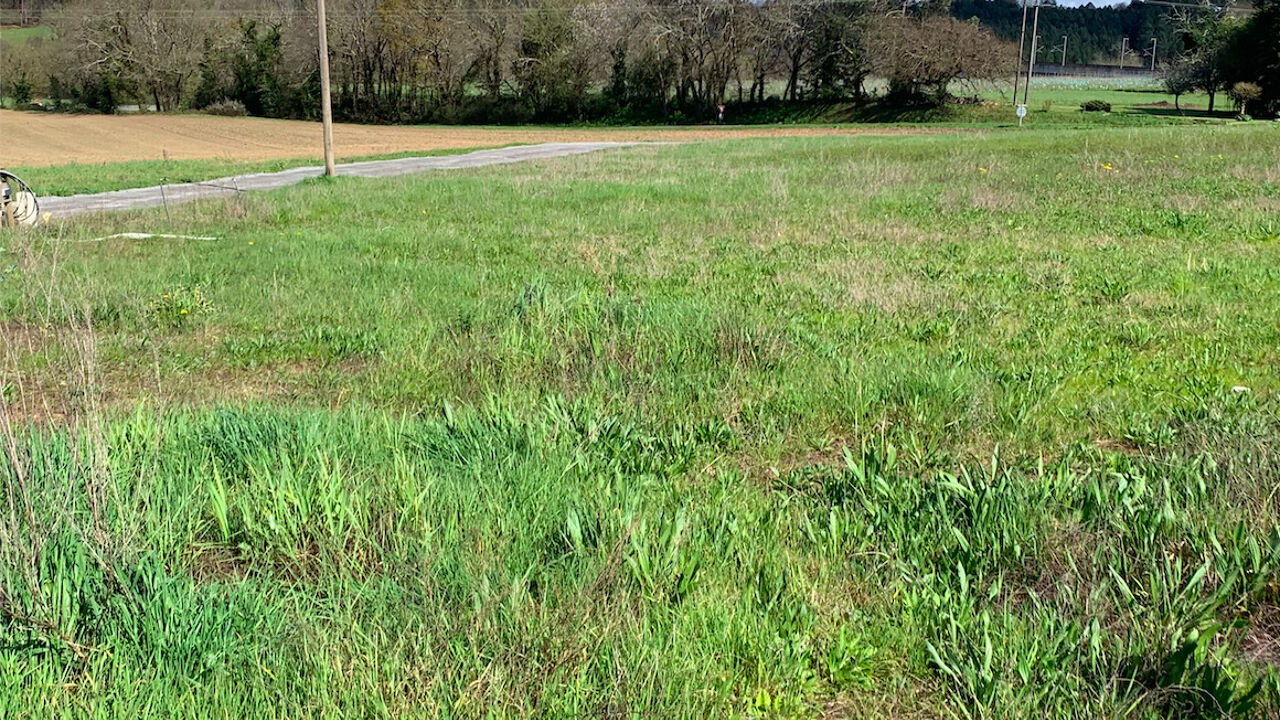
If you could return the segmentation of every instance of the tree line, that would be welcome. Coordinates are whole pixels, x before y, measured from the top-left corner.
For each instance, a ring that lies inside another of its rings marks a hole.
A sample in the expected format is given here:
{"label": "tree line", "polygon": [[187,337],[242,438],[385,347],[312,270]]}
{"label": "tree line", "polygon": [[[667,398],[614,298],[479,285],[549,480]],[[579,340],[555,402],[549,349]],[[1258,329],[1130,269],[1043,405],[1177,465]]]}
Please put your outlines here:
{"label": "tree line", "polygon": [[[1037,62],[1063,62],[1064,37],[1067,63],[1118,63],[1122,47],[1126,49],[1125,66],[1150,66],[1154,41],[1154,54],[1159,63],[1176,58],[1183,50],[1182,36],[1175,18],[1176,7],[1133,1],[1121,6],[1042,7],[1039,22],[1040,41]],[[1012,0],[952,0],[951,13],[962,19],[975,18],[1002,39],[1016,41],[1021,28],[1022,6]]]}
{"label": "tree line", "polygon": [[[341,120],[387,123],[649,122],[694,122],[715,118],[718,105],[759,106],[816,101],[872,101],[868,78],[880,78],[874,101],[900,105],[942,102],[959,83],[991,82],[1011,77],[1022,10],[1015,0],[348,0],[328,0],[330,56],[335,114]],[[315,118],[319,104],[315,0],[24,0],[39,7],[40,20],[54,29],[53,36],[6,49],[0,93],[16,99],[43,97],[62,107],[110,112],[120,105],[136,103],[162,110],[193,109],[289,118]],[[1127,36],[1135,52],[1155,38],[1164,79],[1175,96],[1193,89],[1227,94],[1259,115],[1280,110],[1279,0],[1255,0],[1255,12],[1240,19],[1211,4],[1191,8],[1135,4],[1120,8],[1043,8],[1039,60],[1059,59],[1050,40],[1066,34],[1068,61],[1101,60]]]}
{"label": "tree line", "polygon": [[[889,80],[881,94],[909,101],[938,101],[955,81],[983,82],[1012,75],[1013,52],[987,28],[951,17],[944,3],[900,3],[858,0],[329,0],[328,26],[335,112],[340,119],[373,122],[463,122],[703,120],[714,116],[717,105],[840,99],[866,100],[870,75]],[[254,115],[307,118],[316,114],[318,90],[314,3],[163,0],[77,0],[46,11],[43,19],[56,30],[49,41],[32,41],[6,59],[9,82],[23,82],[31,92],[106,111],[128,100],[163,110],[216,107],[230,103]]]}
{"label": "tree line", "polygon": [[1244,18],[1232,15],[1225,8],[1211,5],[1178,11],[1177,22],[1186,49],[1162,71],[1164,87],[1177,98],[1184,93],[1199,89],[1209,95],[1208,110],[1213,111],[1220,93],[1227,93],[1242,116],[1252,113],[1270,116],[1280,115],[1280,0],[1254,0],[1254,13]]}
{"label": "tree line", "polygon": [[[1251,12],[1245,13],[1233,3],[1222,0],[1184,0],[1170,4],[1134,3],[1113,7],[1041,7],[1037,62],[1063,61],[1062,42],[1066,40],[1065,62],[1118,62],[1123,48],[1129,51],[1125,65],[1150,67],[1154,64],[1165,87],[1175,98],[1197,89],[1209,95],[1208,111],[1219,109],[1219,97],[1225,93],[1242,113],[1249,111],[1264,115],[1280,114],[1280,0],[1253,0]],[[1022,5],[1013,0],[952,0],[951,11],[956,17],[976,19],[1002,39],[1016,40],[1022,25]]]}

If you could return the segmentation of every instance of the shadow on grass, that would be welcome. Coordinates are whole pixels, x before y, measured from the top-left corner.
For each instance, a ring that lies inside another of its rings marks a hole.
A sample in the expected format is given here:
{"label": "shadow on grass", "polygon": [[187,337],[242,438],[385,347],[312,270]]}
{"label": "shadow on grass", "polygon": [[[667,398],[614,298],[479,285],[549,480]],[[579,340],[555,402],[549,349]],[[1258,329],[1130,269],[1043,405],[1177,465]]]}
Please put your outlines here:
{"label": "shadow on grass", "polygon": [[1131,112],[1141,114],[1164,117],[1175,117],[1217,119],[1231,119],[1237,115],[1234,111],[1215,110],[1211,112],[1203,109],[1191,107],[1178,108],[1173,106],[1163,107],[1141,107],[1135,106],[1131,108]]}
{"label": "shadow on grass", "polygon": [[906,104],[881,100],[855,101],[817,100],[784,102],[780,100],[766,100],[762,102],[731,104],[726,111],[726,119],[732,124],[746,125],[761,124],[842,123],[907,123],[938,122],[954,119],[955,115],[951,106],[924,103]]}

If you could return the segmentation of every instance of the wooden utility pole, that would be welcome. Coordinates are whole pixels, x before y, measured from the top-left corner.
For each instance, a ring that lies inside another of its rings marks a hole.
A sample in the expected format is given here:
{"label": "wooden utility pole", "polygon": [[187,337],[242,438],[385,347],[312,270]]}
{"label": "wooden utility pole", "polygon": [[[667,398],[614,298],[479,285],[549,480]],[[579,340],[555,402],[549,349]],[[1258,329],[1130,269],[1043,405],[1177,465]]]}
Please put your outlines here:
{"label": "wooden utility pole", "polygon": [[319,60],[321,99],[321,109],[323,132],[323,142],[325,175],[331,177],[336,174],[334,158],[332,135],[332,115],[330,91],[330,83],[325,4],[325,0],[317,0],[318,30]]}
{"label": "wooden utility pole", "polygon": [[1027,105],[1029,93],[1029,86],[1034,72],[1035,58],[1037,50],[1038,32],[1038,18],[1040,10],[1040,2],[1036,3],[1034,14],[1031,50],[1026,79],[1023,90],[1023,105]]}
{"label": "wooden utility pole", "polygon": [[1027,0],[1022,0],[1022,19],[1019,42],[1019,53],[1013,93],[1014,104],[1018,105],[1018,94],[1023,65],[1025,35],[1027,16]]}
{"label": "wooden utility pole", "polygon": [[1066,61],[1067,53],[1067,46],[1068,36],[1064,34],[1063,37],[1062,55],[1061,66],[1065,70]]}
{"label": "wooden utility pole", "polygon": [[1156,68],[1156,58],[1157,42],[1157,38],[1153,37],[1152,39],[1151,58],[1151,72],[1154,73]]}
{"label": "wooden utility pole", "polygon": [[1120,54],[1120,64],[1119,66],[1122,70],[1124,67],[1124,62],[1125,56],[1128,51],[1128,38],[1123,36]]}

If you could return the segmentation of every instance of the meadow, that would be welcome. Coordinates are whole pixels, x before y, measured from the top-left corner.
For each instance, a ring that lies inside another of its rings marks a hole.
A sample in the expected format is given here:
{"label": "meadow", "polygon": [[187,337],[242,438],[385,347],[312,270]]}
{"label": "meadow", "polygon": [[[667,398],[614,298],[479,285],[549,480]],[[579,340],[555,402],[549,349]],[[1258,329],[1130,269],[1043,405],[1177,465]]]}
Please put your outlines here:
{"label": "meadow", "polygon": [[[928,135],[748,139],[628,148],[564,159],[376,181],[342,178],[170,209],[88,217],[4,237],[0,269],[0,715],[7,717],[915,717],[1138,718],[1273,717],[1280,712],[1280,375],[1280,158],[1280,124],[983,130]],[[123,230],[210,236],[215,240],[99,240]]]}
{"label": "meadow", "polygon": [[[215,117],[192,114],[131,113],[120,117],[0,112],[0,123],[13,140],[2,157],[5,168],[25,179],[41,196],[61,196],[167,184],[205,181],[238,174],[276,171],[323,162],[314,152],[319,133],[314,122]],[[845,101],[729,106],[729,124],[677,126],[378,126],[338,124],[337,148],[341,162],[450,153],[515,144],[592,140],[681,142],[735,137],[875,133],[891,134],[954,129],[993,131],[1017,127],[1010,84],[957,84],[952,93],[979,98],[983,104],[914,108],[886,107],[879,104],[859,105]],[[1223,124],[1232,122],[1229,100],[1221,96],[1218,112],[1207,114],[1207,96],[1194,92],[1181,97],[1182,110],[1173,109],[1175,98],[1150,80],[1127,78],[1060,78],[1045,76],[1032,80],[1025,129],[1068,129],[1186,124]],[[1097,99],[1111,104],[1112,112],[1082,112],[1081,103]],[[883,93],[883,82],[868,82],[869,92]]]}

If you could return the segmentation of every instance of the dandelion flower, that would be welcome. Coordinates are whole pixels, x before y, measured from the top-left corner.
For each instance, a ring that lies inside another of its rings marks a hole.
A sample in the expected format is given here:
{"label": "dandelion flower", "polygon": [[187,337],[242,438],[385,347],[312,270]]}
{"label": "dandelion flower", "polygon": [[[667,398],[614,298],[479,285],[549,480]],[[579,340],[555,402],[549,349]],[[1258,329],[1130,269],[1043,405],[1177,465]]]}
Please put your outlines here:
{"label": "dandelion flower", "polygon": [[988,172],[988,168],[984,167],[979,167],[978,169],[980,173],[985,174]]}
{"label": "dandelion flower", "polygon": [[249,240],[248,245],[252,246],[254,245],[254,241],[250,241]]}
{"label": "dandelion flower", "polygon": [[184,315],[188,314],[188,310],[184,308],[180,310],[180,314],[183,315]]}

